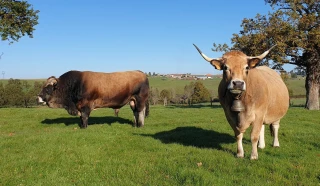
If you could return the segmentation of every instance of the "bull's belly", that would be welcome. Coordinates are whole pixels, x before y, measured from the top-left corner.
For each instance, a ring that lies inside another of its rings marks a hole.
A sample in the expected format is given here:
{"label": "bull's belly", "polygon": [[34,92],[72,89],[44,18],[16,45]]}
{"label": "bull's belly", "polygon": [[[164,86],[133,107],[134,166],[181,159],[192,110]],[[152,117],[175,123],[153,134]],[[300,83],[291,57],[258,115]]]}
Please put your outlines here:
{"label": "bull's belly", "polygon": [[95,100],[92,105],[92,108],[109,108],[118,109],[122,107],[128,103],[130,101],[128,100],[115,101],[109,100],[110,101]]}

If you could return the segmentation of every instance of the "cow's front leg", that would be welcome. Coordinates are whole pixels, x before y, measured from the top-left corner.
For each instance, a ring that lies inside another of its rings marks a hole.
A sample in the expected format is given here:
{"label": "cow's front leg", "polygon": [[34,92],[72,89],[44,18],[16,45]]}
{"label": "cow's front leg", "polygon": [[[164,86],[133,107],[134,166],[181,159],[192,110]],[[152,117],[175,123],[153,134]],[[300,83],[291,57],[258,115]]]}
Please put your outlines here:
{"label": "cow's front leg", "polygon": [[257,120],[253,123],[252,127],[251,136],[252,150],[250,159],[253,160],[258,159],[258,151],[257,149],[259,137],[263,123],[263,121],[261,120]]}
{"label": "cow's front leg", "polygon": [[237,145],[237,157],[239,158],[243,158],[244,156],[244,152],[242,142],[243,137],[243,133],[238,133],[237,135],[236,133]]}
{"label": "cow's front leg", "polygon": [[82,107],[84,108],[81,108],[81,114],[80,118],[81,122],[80,128],[85,129],[83,128],[87,128],[88,124],[89,114],[90,116],[90,110],[91,112],[90,108],[86,107]]}

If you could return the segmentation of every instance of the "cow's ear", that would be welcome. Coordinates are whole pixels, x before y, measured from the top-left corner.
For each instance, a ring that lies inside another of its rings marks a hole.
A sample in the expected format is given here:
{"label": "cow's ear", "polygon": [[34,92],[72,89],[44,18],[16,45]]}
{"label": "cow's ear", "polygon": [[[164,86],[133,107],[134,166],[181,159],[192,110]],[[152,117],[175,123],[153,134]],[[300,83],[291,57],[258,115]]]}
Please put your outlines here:
{"label": "cow's ear", "polygon": [[221,70],[222,70],[222,62],[223,61],[214,59],[210,61],[210,64],[216,68],[214,69]]}
{"label": "cow's ear", "polygon": [[261,60],[262,59],[256,58],[250,58],[252,59],[248,59],[248,65],[250,68],[254,68],[258,65]]}

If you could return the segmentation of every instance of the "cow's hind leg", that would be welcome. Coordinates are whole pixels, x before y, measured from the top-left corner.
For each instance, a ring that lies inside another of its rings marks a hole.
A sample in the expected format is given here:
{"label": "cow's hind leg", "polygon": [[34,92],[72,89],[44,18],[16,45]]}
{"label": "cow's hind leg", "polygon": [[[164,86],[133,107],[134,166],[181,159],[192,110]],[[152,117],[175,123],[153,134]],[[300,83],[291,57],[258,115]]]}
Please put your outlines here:
{"label": "cow's hind leg", "polygon": [[265,125],[262,125],[260,132],[259,139],[258,147],[262,149],[265,148],[265,135],[264,137],[265,133]]}
{"label": "cow's hind leg", "polygon": [[85,129],[83,128],[87,128],[88,124],[88,119],[91,111],[90,108],[86,107],[82,107],[84,108],[81,108],[81,114],[80,119],[81,121],[80,128]]}
{"label": "cow's hind leg", "polygon": [[271,133],[273,136],[273,147],[280,147],[279,141],[278,138],[278,132],[280,125],[280,120],[277,121],[271,124],[271,128],[270,129],[272,130]]}
{"label": "cow's hind leg", "polygon": [[259,137],[261,130],[261,129],[263,125],[263,120],[258,118],[253,122],[252,127],[251,136],[252,150],[250,159],[253,160],[258,159],[258,151],[257,149]]}

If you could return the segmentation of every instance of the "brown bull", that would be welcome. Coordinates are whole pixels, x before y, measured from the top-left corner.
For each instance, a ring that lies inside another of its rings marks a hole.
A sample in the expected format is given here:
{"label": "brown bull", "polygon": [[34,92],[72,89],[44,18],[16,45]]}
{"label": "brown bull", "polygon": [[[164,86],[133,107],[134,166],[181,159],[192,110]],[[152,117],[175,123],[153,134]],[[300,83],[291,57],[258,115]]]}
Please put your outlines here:
{"label": "brown bull", "polygon": [[48,78],[42,90],[38,96],[38,102],[45,102],[51,108],[65,108],[70,115],[80,115],[81,122],[80,127],[82,128],[86,128],[88,124],[88,119],[91,111],[97,108],[107,107],[115,109],[115,114],[117,115],[120,108],[129,102],[131,108],[134,114],[134,125],[139,127],[144,125],[144,119],[149,113],[148,95],[149,91],[149,83],[145,74],[140,71],[132,71],[108,73],[94,72],[86,71],[82,72],[78,71],[69,71],[57,78],[53,76]]}
{"label": "brown bull", "polygon": [[257,148],[259,140],[259,148],[265,148],[264,135],[264,124],[271,124],[271,128],[273,133],[273,147],[279,147],[278,132],[280,120],[287,112],[289,105],[289,97],[287,88],[278,73],[266,66],[257,66],[260,61],[269,53],[270,49],[259,56],[250,57],[239,51],[233,51],[226,53],[220,58],[210,58],[203,54],[198,47],[194,45],[203,58],[216,68],[219,70],[223,70],[223,78],[220,83],[218,89],[219,99],[225,113],[225,115],[230,125],[234,131],[237,141],[237,157],[244,158],[244,152],[242,144],[243,135],[247,128],[252,124],[251,138],[252,146],[251,159],[258,159],[258,153]]}

